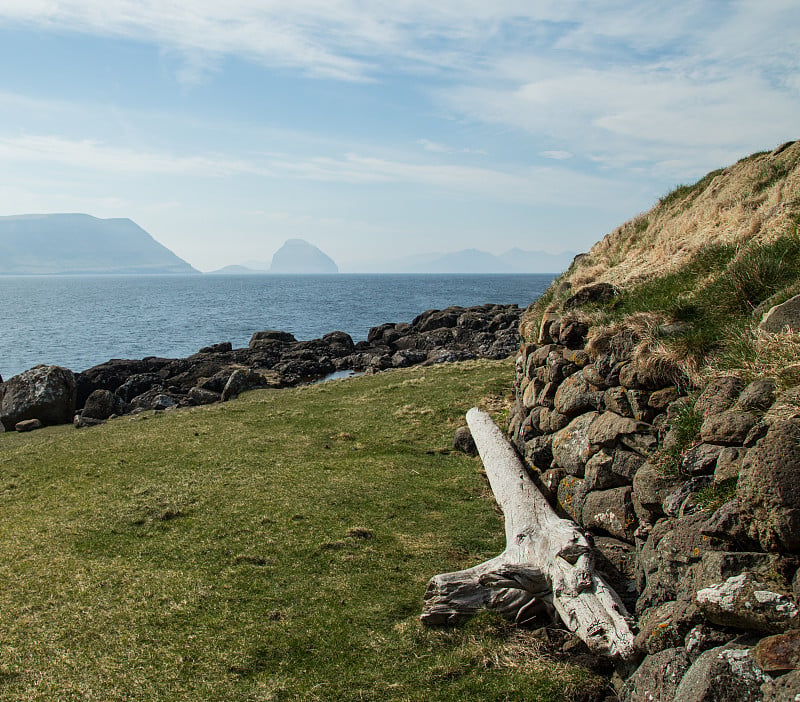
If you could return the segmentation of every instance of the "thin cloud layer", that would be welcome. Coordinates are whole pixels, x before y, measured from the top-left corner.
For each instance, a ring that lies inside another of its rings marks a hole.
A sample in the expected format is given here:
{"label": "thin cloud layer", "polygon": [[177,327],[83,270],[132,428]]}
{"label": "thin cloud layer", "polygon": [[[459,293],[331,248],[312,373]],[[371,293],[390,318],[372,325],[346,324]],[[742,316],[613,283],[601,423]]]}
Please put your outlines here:
{"label": "thin cloud layer", "polygon": [[[256,160],[234,160],[212,155],[181,155],[170,152],[146,152],[112,146],[93,141],[73,141],[54,136],[28,135],[17,138],[0,138],[0,163],[48,163],[105,174],[137,176],[190,176],[194,178],[221,179],[238,176],[256,175],[262,178],[308,180],[334,184],[363,185],[400,184],[429,187],[460,194],[477,195],[499,202],[582,204],[580,200],[590,201],[596,197],[610,194],[614,185],[597,177],[575,175],[566,170],[548,167],[522,169],[512,172],[465,166],[437,165],[379,158],[351,153],[341,158],[319,157],[300,159],[284,154],[266,154]],[[578,198],[573,191],[577,180],[580,186]]]}
{"label": "thin cloud layer", "polygon": [[[81,190],[67,177],[56,199],[86,203],[94,186],[99,208],[117,202],[131,210],[119,215],[172,213],[164,226],[180,228],[181,200],[202,191],[204,214],[175,235],[190,246],[214,218],[213,207],[263,209],[262,224],[280,238],[282,221],[334,222],[345,241],[350,220],[357,231],[396,232],[398,212],[409,227],[441,236],[455,247],[480,247],[481,226],[503,248],[549,248],[543,237],[579,250],[604,234],[603,228],[647,208],[664,191],[751,153],[800,136],[800,5],[794,0],[679,0],[664,4],[614,0],[439,0],[111,0],[5,0],[0,6],[0,33],[35,39],[39,48],[55,52],[32,69],[24,60],[0,78],[0,157],[3,185],[16,188],[19,202],[47,204],[54,183],[47,165],[80,175]],[[261,199],[281,204],[290,219],[272,220]],[[83,63],[62,49],[72,43],[88,56]],[[258,216],[241,221],[257,237]],[[126,46],[131,58],[114,54],[115,46]]]}
{"label": "thin cloud layer", "polygon": [[[115,37],[156,44],[185,56],[179,74],[188,82],[198,82],[222,57],[233,56],[274,68],[299,70],[307,75],[343,81],[379,80],[390,72],[441,76],[450,86],[443,91],[443,103],[463,117],[504,124],[563,142],[583,133],[590,149],[607,136],[668,145],[726,144],[734,148],[786,132],[797,119],[800,106],[800,6],[791,0],[654,4],[607,2],[444,1],[433,3],[410,0],[360,2],[351,0],[171,0],[9,0],[0,7],[0,24],[26,24],[44,30]],[[769,108],[770,135],[766,135],[752,105]]]}

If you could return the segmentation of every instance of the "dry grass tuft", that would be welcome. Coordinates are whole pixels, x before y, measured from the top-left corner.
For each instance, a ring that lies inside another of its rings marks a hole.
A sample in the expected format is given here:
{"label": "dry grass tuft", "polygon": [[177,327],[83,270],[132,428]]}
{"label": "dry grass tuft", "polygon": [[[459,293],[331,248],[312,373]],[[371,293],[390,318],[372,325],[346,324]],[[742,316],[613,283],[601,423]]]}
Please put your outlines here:
{"label": "dry grass tuft", "polygon": [[655,338],[646,338],[639,342],[634,350],[634,361],[645,376],[668,380],[671,384],[685,391],[691,386],[695,385],[699,370],[699,365],[695,356],[685,354],[678,344],[665,339]]}
{"label": "dry grass tuft", "polygon": [[736,374],[748,381],[758,378],[772,377],[777,381],[779,389],[785,389],[800,384],[800,334],[787,331],[775,334],[769,333],[751,327],[742,333],[728,337],[725,354],[712,361],[704,372],[704,376],[712,377],[723,372]]}
{"label": "dry grass tuft", "polygon": [[618,320],[610,321],[605,324],[596,320],[591,320],[592,324],[588,338],[586,348],[589,353],[596,354],[607,352],[615,340],[619,340],[622,335],[629,337],[631,345],[635,345],[642,340],[653,336],[657,328],[668,321],[666,315],[648,312],[642,312],[629,315],[624,321]]}

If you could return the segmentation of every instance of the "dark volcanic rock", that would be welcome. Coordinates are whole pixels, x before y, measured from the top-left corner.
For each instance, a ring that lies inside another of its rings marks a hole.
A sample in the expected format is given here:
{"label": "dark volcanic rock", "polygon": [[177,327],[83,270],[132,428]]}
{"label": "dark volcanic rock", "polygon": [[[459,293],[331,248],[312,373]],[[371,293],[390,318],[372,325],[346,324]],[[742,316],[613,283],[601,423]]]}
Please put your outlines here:
{"label": "dark volcanic rock", "polygon": [[206,354],[223,353],[232,351],[232,346],[231,342],[222,342],[201,348],[198,352],[200,354]]}
{"label": "dark volcanic rock", "polygon": [[119,398],[109,390],[101,389],[93,391],[87,399],[81,415],[81,417],[102,420],[106,420],[113,414],[119,413],[121,409],[121,404]]}
{"label": "dark volcanic rock", "polygon": [[585,343],[588,330],[588,326],[582,322],[572,321],[565,324],[562,321],[558,339],[560,344],[571,349],[575,349],[582,348]]}
{"label": "dark volcanic rock", "polygon": [[189,390],[188,396],[199,405],[210,404],[221,400],[221,393],[214,392],[200,387],[194,387]]}
{"label": "dark volcanic rock", "polygon": [[256,331],[252,336],[249,345],[251,349],[259,348],[263,346],[269,347],[274,341],[283,344],[296,342],[295,337],[291,333],[276,330]]}
{"label": "dark volcanic rock", "polygon": [[672,700],[679,685],[685,673],[690,667],[690,662],[684,648],[669,648],[646,657],[635,673],[626,683],[620,693],[619,698],[621,702],[648,702]]}
{"label": "dark volcanic rock", "polygon": [[150,373],[144,373],[131,376],[120,386],[116,389],[115,394],[124,402],[130,402],[135,398],[151,390],[164,388],[164,380],[161,376]]}
{"label": "dark volcanic rock", "polygon": [[403,349],[396,352],[391,356],[392,367],[399,368],[409,367],[426,361],[428,357],[428,353],[424,351],[420,351],[412,349]]}
{"label": "dark volcanic rock", "polygon": [[180,401],[179,397],[168,394],[161,388],[157,387],[146,391],[132,399],[129,404],[130,410],[164,410],[178,405]]}
{"label": "dark volcanic rock", "polygon": [[456,326],[460,317],[465,309],[458,307],[452,307],[444,310],[429,310],[416,317],[412,322],[412,326],[422,333],[444,328],[452,328]]}
{"label": "dark volcanic rock", "polygon": [[[519,348],[518,324],[522,312],[517,305],[488,304],[469,308],[451,307],[441,310],[427,310],[409,323],[387,323],[371,329],[367,340],[356,343],[346,332],[334,331],[318,339],[299,341],[290,333],[276,330],[257,331],[253,334],[247,348],[234,349],[230,342],[209,345],[185,359],[168,359],[149,357],[137,360],[113,359],[77,374],[75,409],[84,409],[91,394],[100,390],[114,394],[118,400],[114,413],[171,404],[182,405],[201,404],[233,398],[244,388],[292,386],[316,380],[336,371],[348,370],[374,372],[394,368],[483,358],[502,359],[514,354]],[[81,414],[86,423],[106,412],[91,408]],[[559,361],[558,374],[563,365],[573,372],[579,368],[576,364]]]}
{"label": "dark volcanic rock", "polygon": [[581,522],[585,527],[607,533],[624,541],[633,543],[633,534],[637,525],[631,498],[632,487],[627,486],[605,490],[592,492],[587,495],[582,508]]}
{"label": "dark volcanic rock", "polygon": [[751,537],[756,539],[766,551],[800,551],[800,418],[775,422],[764,437],[748,453],[740,469],[737,491],[739,507]]}
{"label": "dark volcanic rock", "polygon": [[708,414],[701,428],[701,437],[707,443],[723,445],[741,445],[757,422],[757,418],[753,413],[733,410],[728,410],[717,414]]}
{"label": "dark volcanic rock", "polygon": [[766,637],[760,641],[753,650],[753,658],[762,670],[768,673],[779,673],[800,668],[800,630],[795,629],[782,634]]}
{"label": "dark volcanic rock", "polygon": [[775,381],[771,379],[762,379],[750,383],[741,393],[736,403],[736,408],[748,411],[766,411],[773,403],[775,395],[776,385]]}
{"label": "dark volcanic rock", "polygon": [[243,392],[255,389],[266,387],[267,385],[266,379],[261,375],[253,371],[242,369],[237,369],[232,373],[221,394],[221,400],[226,401],[236,397]]}
{"label": "dark volcanic rock", "polygon": [[766,582],[750,571],[744,571],[728,578],[723,582],[713,584],[696,592],[696,600],[705,617],[710,621],[719,625],[752,631],[771,633],[781,633],[800,624],[800,611],[790,595],[782,588]]}
{"label": "dark volcanic rock", "polygon": [[105,389],[114,392],[133,375],[150,374],[157,374],[170,365],[173,361],[169,359],[161,359],[153,357],[149,357],[141,360],[113,359],[79,373],[76,377],[77,391],[76,406],[81,409],[85,404],[87,398],[94,390]]}
{"label": "dark volcanic rock", "polygon": [[633,477],[633,498],[640,519],[653,522],[659,517],[664,515],[663,506],[663,499],[679,485],[680,481],[677,476],[665,473],[660,467],[650,463],[644,463]]}
{"label": "dark volcanic rock", "polygon": [[467,426],[462,426],[456,430],[453,441],[453,448],[456,450],[471,456],[477,456],[478,452],[470,431]]}
{"label": "dark volcanic rock", "polygon": [[750,649],[737,644],[729,644],[723,647],[712,649],[702,654],[685,674],[673,697],[673,702],[756,702],[762,699],[760,688],[763,683],[771,682],[770,678],[761,670],[752,658]]}
{"label": "dark volcanic rock", "polygon": [[331,353],[337,356],[345,356],[353,353],[354,349],[354,343],[352,337],[347,333],[339,331],[334,331],[323,336],[322,341],[328,346]]}
{"label": "dark volcanic rock", "polygon": [[691,564],[700,561],[704,553],[711,550],[720,550],[720,546],[714,544],[710,538],[702,535],[700,529],[707,517],[703,513],[687,516],[677,520],[663,519],[652,529],[639,555],[639,580],[641,593],[637,606],[638,611],[676,599],[684,584],[684,579]]}
{"label": "dark volcanic rock", "polygon": [[759,325],[759,329],[771,333],[778,333],[787,330],[797,333],[800,329],[800,294],[780,304],[773,307],[765,313]]}
{"label": "dark volcanic rock", "polygon": [[619,294],[619,290],[614,286],[608,283],[597,283],[584,286],[581,288],[564,302],[563,307],[565,311],[576,308],[589,303],[603,303],[609,301]]}
{"label": "dark volcanic rock", "polygon": [[721,413],[730,408],[745,386],[740,378],[733,376],[721,376],[713,380],[708,384],[695,403],[695,409],[702,414],[704,418]]}

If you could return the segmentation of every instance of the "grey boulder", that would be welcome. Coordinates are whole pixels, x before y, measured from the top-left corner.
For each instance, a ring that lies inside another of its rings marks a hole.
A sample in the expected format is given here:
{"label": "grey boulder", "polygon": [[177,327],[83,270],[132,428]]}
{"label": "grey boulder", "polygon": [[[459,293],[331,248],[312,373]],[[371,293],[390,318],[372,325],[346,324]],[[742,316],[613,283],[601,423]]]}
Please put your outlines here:
{"label": "grey boulder", "polygon": [[75,412],[76,398],[76,383],[74,374],[69,369],[50,365],[40,365],[7,380],[0,388],[0,421],[8,431],[12,431],[17,423],[29,419],[37,419],[46,425],[51,425],[71,423]]}
{"label": "grey boulder", "polygon": [[781,304],[775,306],[765,313],[759,325],[759,329],[771,333],[778,333],[788,329],[789,331],[797,333],[800,329],[800,294],[793,297]]}
{"label": "grey boulder", "polygon": [[763,683],[770,683],[771,679],[757,665],[746,647],[735,644],[728,644],[705,652],[698,658],[684,676],[675,692],[673,702],[760,702],[762,695],[760,688]]}
{"label": "grey boulder", "polygon": [[790,419],[777,422],[770,427],[766,435],[747,454],[740,469],[737,487],[737,496],[741,513],[751,538],[757,539],[763,549],[767,551],[800,551],[800,419]]}
{"label": "grey boulder", "polygon": [[652,702],[656,700],[672,700],[679,685],[690,664],[684,648],[669,648],[652,655],[647,656],[633,675],[626,683],[619,695],[620,702]]}

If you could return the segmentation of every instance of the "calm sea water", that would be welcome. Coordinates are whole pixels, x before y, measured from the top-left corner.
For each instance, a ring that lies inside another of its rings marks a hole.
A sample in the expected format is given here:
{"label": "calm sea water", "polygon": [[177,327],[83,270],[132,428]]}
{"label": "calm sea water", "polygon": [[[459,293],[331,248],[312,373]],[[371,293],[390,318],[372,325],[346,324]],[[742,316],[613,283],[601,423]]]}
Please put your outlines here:
{"label": "calm sea water", "polygon": [[6,379],[39,363],[55,364],[79,371],[113,358],[185,357],[212,343],[231,341],[234,348],[246,346],[253,332],[268,329],[288,330],[301,340],[316,338],[335,330],[347,331],[356,341],[366,339],[369,328],[385,322],[408,322],[425,310],[453,305],[470,306],[488,303],[517,303],[523,308],[539,297],[553,279],[553,275],[382,275],[288,276],[204,276],[0,277],[0,300],[4,301],[0,329],[0,373]]}

